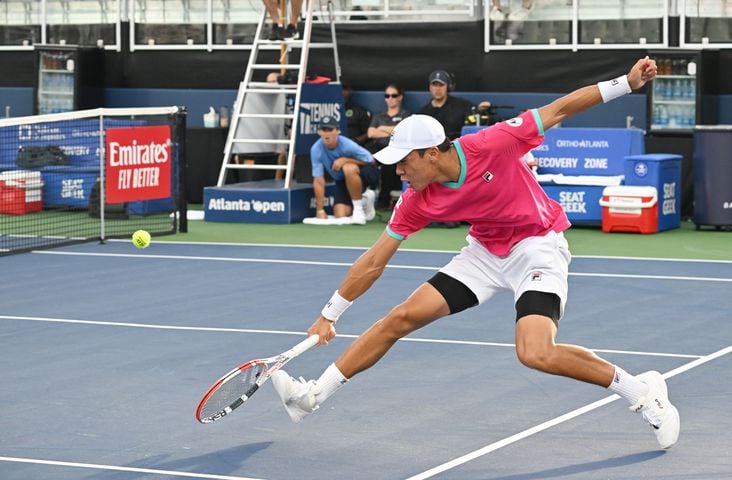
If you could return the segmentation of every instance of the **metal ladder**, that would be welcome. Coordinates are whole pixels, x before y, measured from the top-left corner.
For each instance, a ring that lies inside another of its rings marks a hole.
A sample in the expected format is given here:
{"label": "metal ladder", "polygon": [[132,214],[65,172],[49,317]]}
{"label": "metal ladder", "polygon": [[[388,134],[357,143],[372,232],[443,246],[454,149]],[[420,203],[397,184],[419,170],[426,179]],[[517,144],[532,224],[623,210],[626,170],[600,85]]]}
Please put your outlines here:
{"label": "metal ladder", "polygon": [[[302,86],[305,81],[309,48],[329,48],[333,50],[336,79],[340,83],[340,67],[337,48],[332,1],[328,1],[327,5],[331,34],[331,43],[310,43],[313,23],[313,5],[316,0],[308,0],[302,39],[298,40],[271,41],[261,39],[263,28],[268,15],[264,8],[257,27],[244,79],[240,84],[235,102],[224,152],[224,158],[216,186],[224,186],[229,170],[285,170],[284,188],[290,188],[295,158],[295,145],[298,129],[298,115]],[[272,153],[273,147],[286,147],[287,157],[285,165],[246,163],[235,163],[236,156],[243,154]],[[297,83],[285,84],[252,81],[256,70],[297,72]],[[280,50],[280,63],[257,63],[261,51]],[[288,63],[289,58],[295,49],[300,49],[299,63]],[[290,122],[289,135],[285,136],[286,122]]]}

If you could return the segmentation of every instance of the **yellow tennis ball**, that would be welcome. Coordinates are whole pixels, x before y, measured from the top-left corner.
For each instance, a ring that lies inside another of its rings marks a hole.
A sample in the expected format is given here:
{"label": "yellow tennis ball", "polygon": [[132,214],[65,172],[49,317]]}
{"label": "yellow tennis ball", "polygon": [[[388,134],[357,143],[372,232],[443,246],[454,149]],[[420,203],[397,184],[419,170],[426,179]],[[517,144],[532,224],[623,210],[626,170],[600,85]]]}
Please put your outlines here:
{"label": "yellow tennis ball", "polygon": [[150,244],[151,240],[151,235],[147,231],[143,230],[138,230],[133,233],[132,237],[132,241],[135,247],[140,249],[145,248]]}

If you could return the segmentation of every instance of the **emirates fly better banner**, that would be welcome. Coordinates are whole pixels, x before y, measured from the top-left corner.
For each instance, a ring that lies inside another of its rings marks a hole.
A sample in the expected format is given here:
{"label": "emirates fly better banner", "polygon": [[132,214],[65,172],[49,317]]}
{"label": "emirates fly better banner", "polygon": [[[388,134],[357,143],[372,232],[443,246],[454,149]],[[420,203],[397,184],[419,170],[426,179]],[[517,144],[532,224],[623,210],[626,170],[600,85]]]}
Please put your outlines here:
{"label": "emirates fly better banner", "polygon": [[171,197],[171,131],[169,126],[148,126],[146,127],[112,128],[106,130],[106,203],[118,203]]}

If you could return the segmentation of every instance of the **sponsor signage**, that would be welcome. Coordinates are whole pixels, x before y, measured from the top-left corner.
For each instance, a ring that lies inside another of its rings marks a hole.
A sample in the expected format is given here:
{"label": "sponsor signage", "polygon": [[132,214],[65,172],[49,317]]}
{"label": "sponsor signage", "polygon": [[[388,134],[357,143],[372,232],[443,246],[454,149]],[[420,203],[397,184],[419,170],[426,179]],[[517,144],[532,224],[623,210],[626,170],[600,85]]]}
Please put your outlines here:
{"label": "sponsor signage", "polygon": [[[204,188],[204,200],[205,220],[215,222],[284,224],[300,222],[303,218],[315,216],[315,205],[312,185],[306,185],[294,185],[291,189],[275,188],[245,188],[230,186]],[[326,188],[326,207],[331,206],[334,201],[334,186],[330,183]]]}
{"label": "sponsor signage", "polygon": [[317,131],[320,120],[323,116],[330,116],[339,121],[341,131],[346,132],[346,117],[343,102],[342,86],[338,84],[302,84],[301,99],[298,117],[296,144],[295,150],[297,154],[309,154],[311,146],[320,138]]}
{"label": "sponsor signage", "polygon": [[603,186],[569,186],[541,185],[548,196],[556,201],[561,205],[571,222],[580,223],[600,223],[602,219],[602,209],[599,203],[602,196]]}
{"label": "sponsor signage", "polygon": [[111,128],[106,131],[106,203],[116,203],[171,197],[171,131],[169,126],[147,126],[149,127]]}
{"label": "sponsor signage", "polygon": [[595,128],[552,128],[546,132],[544,142],[532,151],[541,174],[590,175],[605,176],[620,175],[624,174],[624,160],[626,156],[644,154],[643,130],[635,129]]}

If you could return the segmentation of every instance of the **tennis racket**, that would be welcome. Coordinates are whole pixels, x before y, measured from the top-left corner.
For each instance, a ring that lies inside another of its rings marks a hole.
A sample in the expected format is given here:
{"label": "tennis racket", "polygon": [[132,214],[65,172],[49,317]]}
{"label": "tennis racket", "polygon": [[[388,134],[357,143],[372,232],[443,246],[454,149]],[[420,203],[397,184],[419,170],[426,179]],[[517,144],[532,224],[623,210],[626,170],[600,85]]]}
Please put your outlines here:
{"label": "tennis racket", "polygon": [[319,339],[319,335],[313,335],[288,350],[276,356],[262,359],[255,359],[245,363],[233,369],[213,384],[203,396],[198,406],[196,413],[197,420],[202,423],[210,423],[225,417],[251,397],[270,377],[287,363],[316,344]]}

